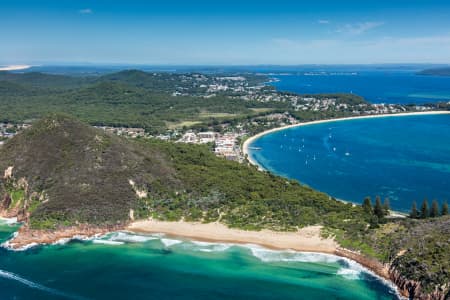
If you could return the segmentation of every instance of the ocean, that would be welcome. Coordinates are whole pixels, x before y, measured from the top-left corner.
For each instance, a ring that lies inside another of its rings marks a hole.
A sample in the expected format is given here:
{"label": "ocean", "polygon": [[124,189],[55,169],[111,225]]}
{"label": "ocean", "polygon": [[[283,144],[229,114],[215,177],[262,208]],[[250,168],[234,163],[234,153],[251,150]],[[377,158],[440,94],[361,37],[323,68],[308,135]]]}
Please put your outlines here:
{"label": "ocean", "polygon": [[375,103],[384,103],[415,104],[441,101],[450,102],[450,76],[432,76],[416,75],[420,69],[376,68],[324,67],[322,68],[301,69],[294,71],[280,72],[276,72],[271,76],[280,80],[271,84],[281,91],[287,91],[305,94],[330,93],[352,93],[363,97],[370,102]]}
{"label": "ocean", "polygon": [[436,199],[441,203],[450,199],[450,115],[423,115],[350,120],[295,127],[265,135],[254,141],[251,145],[262,150],[250,150],[251,157],[263,167],[277,174],[298,180],[302,183],[324,192],[336,198],[361,204],[365,196],[389,198],[392,209],[408,212],[414,200],[419,205],[425,199],[431,200]]}
{"label": "ocean", "polygon": [[[140,235],[123,232],[116,232],[93,240],[83,241],[79,240],[48,246],[40,246],[23,251],[10,251],[0,247],[0,299],[194,299],[381,299],[399,299],[393,288],[356,263],[331,255],[270,250],[253,245],[240,245],[198,242],[167,237],[162,235]],[[8,238],[18,227],[0,222],[0,242]]]}

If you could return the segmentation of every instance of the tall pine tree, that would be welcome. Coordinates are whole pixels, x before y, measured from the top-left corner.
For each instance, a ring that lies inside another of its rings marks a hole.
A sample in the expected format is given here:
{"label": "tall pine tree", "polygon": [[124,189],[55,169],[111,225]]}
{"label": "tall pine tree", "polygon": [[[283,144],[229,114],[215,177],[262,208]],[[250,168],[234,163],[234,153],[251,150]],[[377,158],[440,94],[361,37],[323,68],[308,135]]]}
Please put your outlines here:
{"label": "tall pine tree", "polygon": [[378,195],[376,198],[374,210],[374,214],[378,217],[379,220],[381,220],[383,219],[385,214],[384,215],[384,210],[381,201],[381,199]]}
{"label": "tall pine tree", "polygon": [[389,198],[385,198],[383,205],[383,207],[385,215],[389,215],[390,211],[390,202]]}
{"label": "tall pine tree", "polygon": [[429,217],[429,208],[428,201],[429,200],[425,199],[424,200],[422,203],[420,216],[423,220],[424,219]]}
{"label": "tall pine tree", "polygon": [[445,201],[442,205],[441,214],[442,216],[447,215],[449,214],[449,210],[448,205]]}
{"label": "tall pine tree", "polygon": [[413,201],[411,210],[410,215],[411,218],[417,218],[419,217],[419,213],[417,209],[417,206],[416,201]]}
{"label": "tall pine tree", "polygon": [[439,216],[440,215],[439,212],[439,206],[437,200],[433,200],[430,213],[430,217],[434,218]]}
{"label": "tall pine tree", "polygon": [[366,197],[364,200],[362,205],[363,209],[366,214],[371,215],[373,212],[372,204],[371,199],[370,197]]}

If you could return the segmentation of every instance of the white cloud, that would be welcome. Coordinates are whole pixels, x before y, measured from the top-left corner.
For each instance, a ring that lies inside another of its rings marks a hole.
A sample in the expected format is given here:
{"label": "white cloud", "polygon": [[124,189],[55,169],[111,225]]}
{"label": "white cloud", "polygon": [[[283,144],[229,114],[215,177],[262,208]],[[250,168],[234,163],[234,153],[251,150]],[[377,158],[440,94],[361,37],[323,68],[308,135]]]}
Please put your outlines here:
{"label": "white cloud", "polygon": [[321,19],[317,21],[317,23],[325,25],[326,24],[330,24],[330,21],[325,19]]}
{"label": "white cloud", "polygon": [[346,24],[343,26],[339,27],[335,32],[342,33],[353,35],[359,35],[364,33],[368,31],[381,26],[384,25],[384,22],[364,22],[360,23],[350,24]]}
{"label": "white cloud", "polygon": [[82,9],[78,11],[80,14],[92,14],[93,12],[93,10],[89,8],[84,8],[86,9]]}

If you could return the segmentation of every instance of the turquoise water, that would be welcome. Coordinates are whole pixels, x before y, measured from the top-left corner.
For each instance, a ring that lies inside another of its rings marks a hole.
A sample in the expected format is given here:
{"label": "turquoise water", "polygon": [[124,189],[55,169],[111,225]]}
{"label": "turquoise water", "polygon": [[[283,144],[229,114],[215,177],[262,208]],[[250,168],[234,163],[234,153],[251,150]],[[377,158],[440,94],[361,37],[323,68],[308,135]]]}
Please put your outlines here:
{"label": "turquoise water", "polygon": [[[274,251],[255,246],[239,246],[228,244],[201,243],[155,235],[137,235],[119,232],[91,241],[73,241],[63,245],[42,246],[19,252],[13,252],[0,247],[0,299],[247,299],[397,299],[394,291],[380,280],[366,272],[358,264],[334,256],[306,253]],[[17,228],[0,224],[0,241],[5,240]]]}
{"label": "turquoise water", "polygon": [[252,147],[260,147],[261,151],[251,151],[250,156],[265,168],[278,174],[297,179],[301,182],[340,199],[361,203],[365,196],[389,198],[392,208],[402,211],[408,211],[414,199],[419,204],[425,198],[436,199],[440,202],[449,201],[450,195],[450,115],[429,115],[425,116],[414,116],[351,120],[296,127],[263,136],[252,143]]}

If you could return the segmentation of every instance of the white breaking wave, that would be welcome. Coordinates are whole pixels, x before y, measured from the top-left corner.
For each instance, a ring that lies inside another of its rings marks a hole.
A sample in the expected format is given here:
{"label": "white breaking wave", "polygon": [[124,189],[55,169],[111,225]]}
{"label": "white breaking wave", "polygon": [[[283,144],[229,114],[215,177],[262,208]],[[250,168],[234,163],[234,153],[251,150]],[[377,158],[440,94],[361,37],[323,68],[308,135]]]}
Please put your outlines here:
{"label": "white breaking wave", "polygon": [[352,280],[356,280],[360,279],[361,271],[349,268],[345,268],[343,267],[338,270],[336,274],[341,276],[347,279]]}
{"label": "white breaking wave", "polygon": [[195,245],[198,249],[199,251],[206,252],[220,252],[225,251],[231,247],[233,246],[233,244],[221,243],[202,242],[198,241],[192,241],[191,243]]}
{"label": "white breaking wave", "polygon": [[132,243],[143,243],[151,240],[155,240],[161,238],[157,236],[145,235],[139,235],[126,232],[115,232],[108,237],[108,240],[113,241],[125,242]]}
{"label": "white breaking wave", "polygon": [[98,239],[94,239],[92,242],[96,244],[100,244],[113,245],[122,245],[125,243],[123,242],[107,240]]}
{"label": "white breaking wave", "polygon": [[17,223],[17,218],[1,218],[0,216],[0,225],[4,225],[2,224],[8,225],[12,225]]}
{"label": "white breaking wave", "polygon": [[350,280],[357,280],[361,279],[361,273],[364,272],[369,273],[370,271],[354,261],[334,255],[328,254],[308,252],[298,252],[291,250],[283,250],[285,251],[267,249],[256,245],[246,245],[246,247],[250,249],[253,255],[264,262],[293,262],[316,263],[337,263],[341,266],[335,274]]}
{"label": "white breaking wave", "polygon": [[264,262],[296,262],[317,263],[321,262],[326,263],[335,263],[342,259],[342,258],[333,255],[317,253],[309,252],[299,252],[291,250],[272,250],[256,245],[248,244],[244,246],[251,250],[252,255]]}
{"label": "white breaking wave", "polygon": [[182,243],[182,241],[180,240],[170,239],[164,238],[162,238],[160,239],[164,246],[166,247],[170,247],[174,245]]}
{"label": "white breaking wave", "polygon": [[20,276],[10,272],[2,270],[0,270],[0,277],[3,278],[16,281],[21,283],[31,288],[38,289],[45,292],[67,298],[76,299],[84,299],[84,298],[67,294],[63,292],[53,289],[31,281],[21,277]]}
{"label": "white breaking wave", "polygon": [[73,239],[69,238],[64,238],[60,239],[57,241],[51,244],[54,245],[64,245],[71,241]]}

